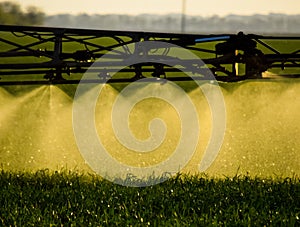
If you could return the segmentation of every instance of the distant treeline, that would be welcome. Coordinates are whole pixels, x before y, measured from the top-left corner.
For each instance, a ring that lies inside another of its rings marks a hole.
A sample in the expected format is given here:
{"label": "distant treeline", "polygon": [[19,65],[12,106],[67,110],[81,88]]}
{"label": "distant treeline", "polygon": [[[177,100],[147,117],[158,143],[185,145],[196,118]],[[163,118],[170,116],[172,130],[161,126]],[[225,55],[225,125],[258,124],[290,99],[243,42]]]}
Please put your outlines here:
{"label": "distant treeline", "polygon": [[22,9],[20,5],[16,3],[7,1],[3,2],[0,2],[0,24],[5,25],[43,25],[44,23],[45,15],[39,8],[32,6],[28,7],[26,10]]}
{"label": "distant treeline", "polygon": [[[247,33],[295,33],[300,34],[300,15],[268,14],[270,15],[255,15],[249,16],[229,15],[224,17],[214,16],[210,17],[192,16],[186,16],[184,21],[185,21],[184,31],[191,33],[200,33],[231,32],[235,33],[239,31],[243,31]],[[182,30],[181,24],[182,16],[178,14],[160,15],[153,15],[143,14],[135,16],[125,15],[91,15],[83,14],[79,15],[62,14],[46,17],[45,24],[47,26],[72,27],[77,28],[109,29],[116,30],[152,31],[165,32],[181,32]]]}
{"label": "distant treeline", "polygon": [[[65,14],[61,14],[50,16],[45,15],[38,7],[31,6],[24,10],[19,4],[12,2],[6,1],[0,3],[0,24],[23,25],[39,25],[59,27],[69,27],[78,28],[97,29],[142,31],[165,32],[209,33],[235,33],[242,31],[246,33],[273,34],[287,33],[290,34],[300,34],[300,15],[292,15],[278,14],[243,16],[237,15],[229,15],[224,17],[214,16],[209,17],[195,16],[189,16],[183,17],[179,14],[157,15],[143,14],[135,16],[114,14],[104,15],[99,14],[95,15],[81,14],[77,15]],[[182,19],[184,22],[184,26],[182,30]]]}

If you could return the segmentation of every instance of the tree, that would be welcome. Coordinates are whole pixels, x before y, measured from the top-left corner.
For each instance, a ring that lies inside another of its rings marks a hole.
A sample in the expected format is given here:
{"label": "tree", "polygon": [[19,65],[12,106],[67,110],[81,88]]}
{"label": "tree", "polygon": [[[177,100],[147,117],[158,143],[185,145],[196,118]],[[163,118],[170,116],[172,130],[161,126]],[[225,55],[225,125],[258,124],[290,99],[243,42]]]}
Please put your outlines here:
{"label": "tree", "polygon": [[45,15],[41,10],[36,7],[32,6],[28,7],[25,11],[21,8],[19,4],[7,1],[0,3],[0,24],[5,25],[41,25],[44,23]]}
{"label": "tree", "polygon": [[42,25],[44,23],[44,19],[45,15],[43,12],[36,7],[32,6],[30,6],[29,8],[28,6],[27,12],[25,14],[25,19],[27,24],[30,25]]}

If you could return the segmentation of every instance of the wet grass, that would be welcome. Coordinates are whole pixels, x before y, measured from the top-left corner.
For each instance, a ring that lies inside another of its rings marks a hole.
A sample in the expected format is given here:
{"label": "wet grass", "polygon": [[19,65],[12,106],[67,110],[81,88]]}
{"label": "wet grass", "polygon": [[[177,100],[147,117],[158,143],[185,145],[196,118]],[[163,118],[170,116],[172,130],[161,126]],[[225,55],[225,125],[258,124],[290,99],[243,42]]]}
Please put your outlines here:
{"label": "wet grass", "polygon": [[23,172],[16,173],[2,170],[0,174],[0,225],[5,226],[127,226],[206,226],[210,225],[214,226],[293,226],[300,225],[300,178],[292,178],[264,179],[245,176],[237,176],[229,178],[216,179],[201,175],[179,175],[160,184],[154,186],[142,188],[133,188],[117,185],[93,175],[80,174],[75,172],[67,171],[60,172],[38,171],[33,173]]}

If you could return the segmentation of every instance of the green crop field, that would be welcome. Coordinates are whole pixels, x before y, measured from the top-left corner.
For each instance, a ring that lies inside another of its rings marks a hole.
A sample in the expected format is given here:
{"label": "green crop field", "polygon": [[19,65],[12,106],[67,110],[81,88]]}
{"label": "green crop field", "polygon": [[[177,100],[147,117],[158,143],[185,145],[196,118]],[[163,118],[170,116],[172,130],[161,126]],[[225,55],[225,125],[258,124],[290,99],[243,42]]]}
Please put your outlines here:
{"label": "green crop field", "polygon": [[87,176],[72,172],[51,173],[45,170],[34,173],[21,172],[17,173],[2,171],[0,175],[0,222],[2,226],[298,226],[300,222],[300,180],[295,178],[275,179],[263,179],[246,176],[236,176],[232,178],[216,179],[210,179],[205,176],[177,176],[161,184],[144,188],[132,188],[116,185],[92,175]]}

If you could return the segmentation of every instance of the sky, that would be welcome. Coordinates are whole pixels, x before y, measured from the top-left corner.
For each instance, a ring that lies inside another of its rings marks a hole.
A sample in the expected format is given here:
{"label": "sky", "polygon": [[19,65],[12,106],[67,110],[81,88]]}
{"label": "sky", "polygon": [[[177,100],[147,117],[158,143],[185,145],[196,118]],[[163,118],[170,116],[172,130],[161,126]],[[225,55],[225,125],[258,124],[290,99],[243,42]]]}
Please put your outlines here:
{"label": "sky", "polygon": [[[43,10],[46,14],[50,15],[62,13],[77,14],[83,13],[92,14],[127,14],[131,15],[144,14],[157,14],[182,13],[182,6],[184,1],[186,6],[185,12],[187,15],[210,16],[214,15],[223,16],[231,14],[245,15],[277,13],[292,14],[300,14],[300,2],[299,0],[13,0],[25,8],[31,5],[36,6]],[[8,0],[0,0],[0,2],[6,1]]]}

